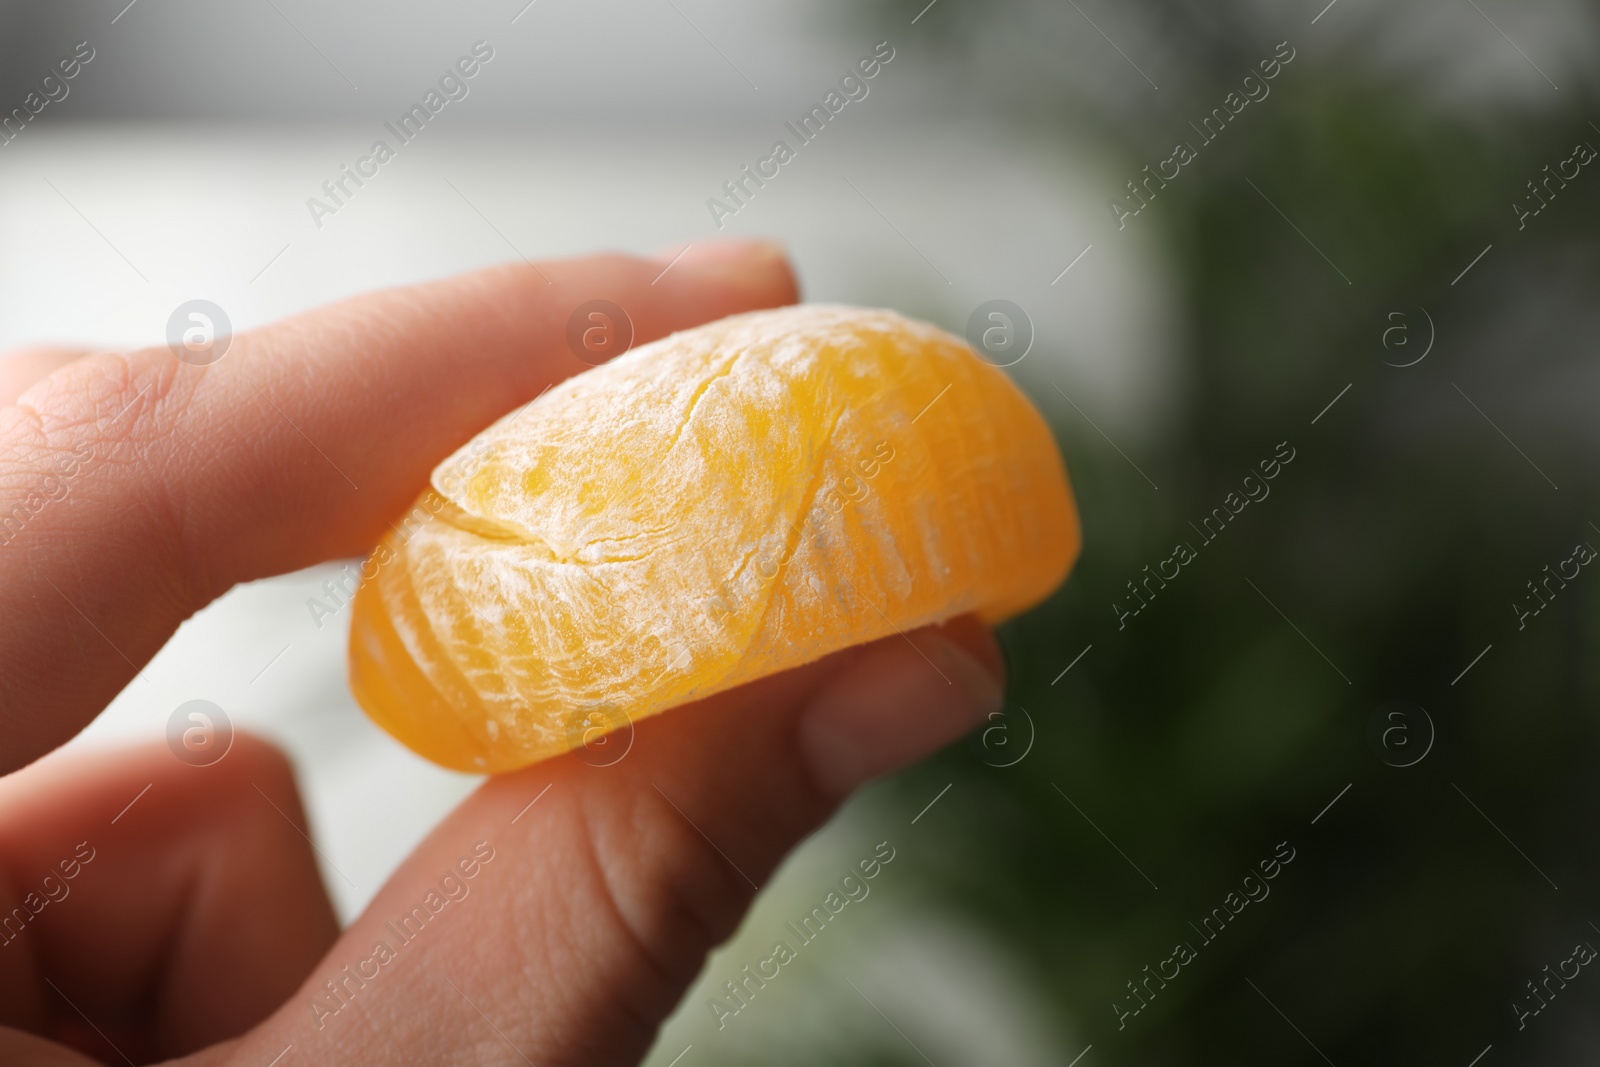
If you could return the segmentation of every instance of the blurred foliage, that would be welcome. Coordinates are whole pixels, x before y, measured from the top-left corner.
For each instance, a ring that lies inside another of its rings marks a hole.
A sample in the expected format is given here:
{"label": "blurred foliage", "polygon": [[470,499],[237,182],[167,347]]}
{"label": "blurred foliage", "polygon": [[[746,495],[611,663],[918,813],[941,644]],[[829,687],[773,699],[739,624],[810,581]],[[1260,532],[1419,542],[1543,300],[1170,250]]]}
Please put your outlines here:
{"label": "blurred foliage", "polygon": [[[1187,331],[1180,415],[1132,457],[1161,484],[1158,492],[1080,419],[1058,425],[1086,526],[1085,552],[1066,588],[1045,606],[1007,627],[1012,731],[1025,741],[1020,706],[1038,727],[1034,751],[1007,769],[1004,750],[959,746],[899,780],[897,803],[917,807],[952,778],[963,802],[942,807],[940,848],[903,851],[928,893],[987,927],[1029,971],[1098,1065],[1467,1063],[1493,1042],[1489,1063],[1571,1063],[1600,1033],[1588,974],[1520,1031],[1510,1003],[1584,939],[1600,946],[1597,775],[1596,568],[1587,568],[1521,629],[1511,604],[1583,540],[1600,547],[1594,491],[1599,372],[1591,354],[1600,263],[1600,168],[1592,167],[1522,231],[1508,205],[1581,139],[1600,146],[1579,91],[1551,95],[1546,105],[1451,110],[1356,54],[1360,33],[1346,50],[1306,47],[1265,101],[1168,187],[1137,224],[1160,227],[1176,261]],[[1032,113],[1058,116],[1064,139],[1088,122],[1139,167],[1184,126],[1171,92],[1136,121],[1042,58],[1101,41],[1065,6],[947,0],[918,29],[953,65],[1014,45]],[[1134,7],[1156,31],[1182,40],[1190,66],[1176,96],[1203,114],[1272,43],[1248,27],[1243,5],[1148,2]],[[1426,707],[1438,734],[1428,757],[1406,769],[1381,763],[1367,733],[1375,710],[1397,697]],[[1209,946],[1191,929],[1284,840],[1296,860]],[[1208,547],[1191,529],[1284,440],[1297,457]],[[1120,631],[1111,603],[1129,601],[1126,583],[1171,554],[1175,541],[1193,544],[1199,556]],[[1199,955],[1121,1031],[1112,1001],[1134,1006],[1126,986],[1183,940]],[[926,0],[894,0],[854,13],[902,28]],[[1412,347],[1386,353],[1380,341],[1392,311],[1406,313]],[[1425,339],[1424,307],[1438,330],[1430,357],[1406,369]],[[1451,281],[1491,241],[1494,249],[1456,285]]]}

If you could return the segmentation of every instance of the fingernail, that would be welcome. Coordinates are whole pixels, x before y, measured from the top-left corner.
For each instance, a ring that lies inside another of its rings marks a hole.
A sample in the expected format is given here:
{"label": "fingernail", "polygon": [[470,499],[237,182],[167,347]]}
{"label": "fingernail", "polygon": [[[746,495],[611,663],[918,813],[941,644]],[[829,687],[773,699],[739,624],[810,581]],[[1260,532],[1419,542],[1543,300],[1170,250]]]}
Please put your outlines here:
{"label": "fingernail", "polygon": [[991,635],[976,623],[916,631],[907,638],[895,636],[868,647],[839,671],[813,699],[800,721],[799,738],[802,752],[820,786],[838,797],[877,777],[907,765],[939,749],[980,724],[1003,706],[1003,689],[999,656]]}
{"label": "fingernail", "polygon": [[675,277],[698,284],[723,281],[763,294],[762,303],[789,303],[798,297],[798,285],[785,248],[781,244],[762,240],[709,240],[663,250],[655,255],[656,260],[669,265],[661,274],[663,285]]}
{"label": "fingernail", "polygon": [[747,268],[766,265],[775,260],[787,260],[787,249],[781,243],[760,239],[710,239],[661,249],[654,253],[654,258],[664,262],[676,260],[679,267],[687,266],[693,269],[730,267]]}

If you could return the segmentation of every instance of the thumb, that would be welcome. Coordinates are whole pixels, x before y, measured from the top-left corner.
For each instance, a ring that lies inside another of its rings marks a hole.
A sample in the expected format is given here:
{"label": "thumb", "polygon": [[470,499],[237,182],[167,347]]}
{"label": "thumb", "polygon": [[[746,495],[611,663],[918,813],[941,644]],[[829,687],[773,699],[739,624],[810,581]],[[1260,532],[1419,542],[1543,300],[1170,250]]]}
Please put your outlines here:
{"label": "thumb", "polygon": [[947,745],[1001,707],[1003,666],[993,638],[978,622],[965,618],[849,650],[648,720],[614,735],[601,748],[584,749],[486,783],[429,835],[289,1002],[228,1052],[241,1062],[266,1063],[287,1047],[311,1062],[629,1064],[638,1062],[712,949],[733,932],[756,892],[786,853],[826,818],[852,789]]}

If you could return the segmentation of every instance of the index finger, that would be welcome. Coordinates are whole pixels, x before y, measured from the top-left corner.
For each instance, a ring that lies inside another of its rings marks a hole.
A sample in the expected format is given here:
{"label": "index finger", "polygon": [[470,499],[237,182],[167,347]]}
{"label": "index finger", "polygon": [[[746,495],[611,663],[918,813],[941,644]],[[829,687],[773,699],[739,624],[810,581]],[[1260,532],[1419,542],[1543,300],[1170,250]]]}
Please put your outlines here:
{"label": "index finger", "polygon": [[776,246],[743,243],[694,245],[673,263],[615,255],[507,266],[351,300],[233,338],[222,359],[205,367],[186,363],[166,348],[87,357],[57,371],[0,414],[0,774],[27,763],[75,734],[121,689],[185,618],[236,583],[365,552],[422,488],[433,465],[492,421],[587,365],[568,343],[568,320],[586,303],[603,299],[621,308],[639,342],[730,314],[794,301],[794,276]]}

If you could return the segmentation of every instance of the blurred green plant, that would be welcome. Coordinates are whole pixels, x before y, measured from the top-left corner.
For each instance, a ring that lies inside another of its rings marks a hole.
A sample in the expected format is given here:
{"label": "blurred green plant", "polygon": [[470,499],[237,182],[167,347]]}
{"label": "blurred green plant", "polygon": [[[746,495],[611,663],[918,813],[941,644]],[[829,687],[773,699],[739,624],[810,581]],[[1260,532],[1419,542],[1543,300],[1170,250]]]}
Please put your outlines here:
{"label": "blurred green plant", "polygon": [[[1061,594],[1004,630],[1014,704],[1033,714],[1037,744],[1015,767],[992,768],[967,744],[898,779],[896,802],[912,808],[953,779],[964,803],[946,806],[943,850],[905,850],[927,892],[987,928],[1033,974],[1100,1064],[1467,1063],[1493,1042],[1495,1062],[1567,1063],[1597,1027],[1591,993],[1567,994],[1519,1030],[1511,1002],[1579,940],[1600,941],[1595,836],[1599,821],[1594,576],[1584,571],[1520,628],[1513,605],[1581,540],[1600,547],[1593,294],[1600,283],[1600,175],[1587,175],[1522,230],[1509,205],[1577,140],[1600,145],[1576,90],[1543,105],[1451,110],[1359,54],[1360,33],[1347,48],[1303,49],[1271,99],[1166,189],[1138,223],[1160,227],[1179,268],[1187,382],[1178,415],[1137,458],[1162,484],[1157,493],[1081,421],[1057,426],[1086,525],[1084,556]],[[1089,26],[1053,3],[944,0],[918,23],[919,42],[973,68],[1014,47],[1017,82],[1030,113],[1080,132],[1086,123],[1140,166],[1182,124],[1162,110],[1139,116],[1045,59],[1081,46]],[[1218,100],[1270,46],[1243,7],[1148,0],[1132,9],[1155,34],[1183,40],[1187,66],[1177,99]],[[1393,698],[1424,706],[1438,734],[1424,760],[1389,767],[1368,739],[1371,716]],[[1192,530],[1282,440],[1297,450],[1294,462],[1206,548]],[[1192,929],[1282,840],[1297,859],[1209,945]],[[1132,603],[1126,583],[1171,554],[1177,541],[1201,551],[1123,630],[1112,603]],[[1113,1003],[1136,1007],[1130,988],[1184,941],[1200,952],[1138,1015],[1120,1021]],[[885,0],[867,13],[901,33],[926,0]],[[1383,331],[1399,320],[1412,332],[1403,360],[1382,347]],[[1398,369],[1422,350],[1425,308],[1438,334],[1427,360]],[[1493,252],[1452,283],[1488,243]]]}

